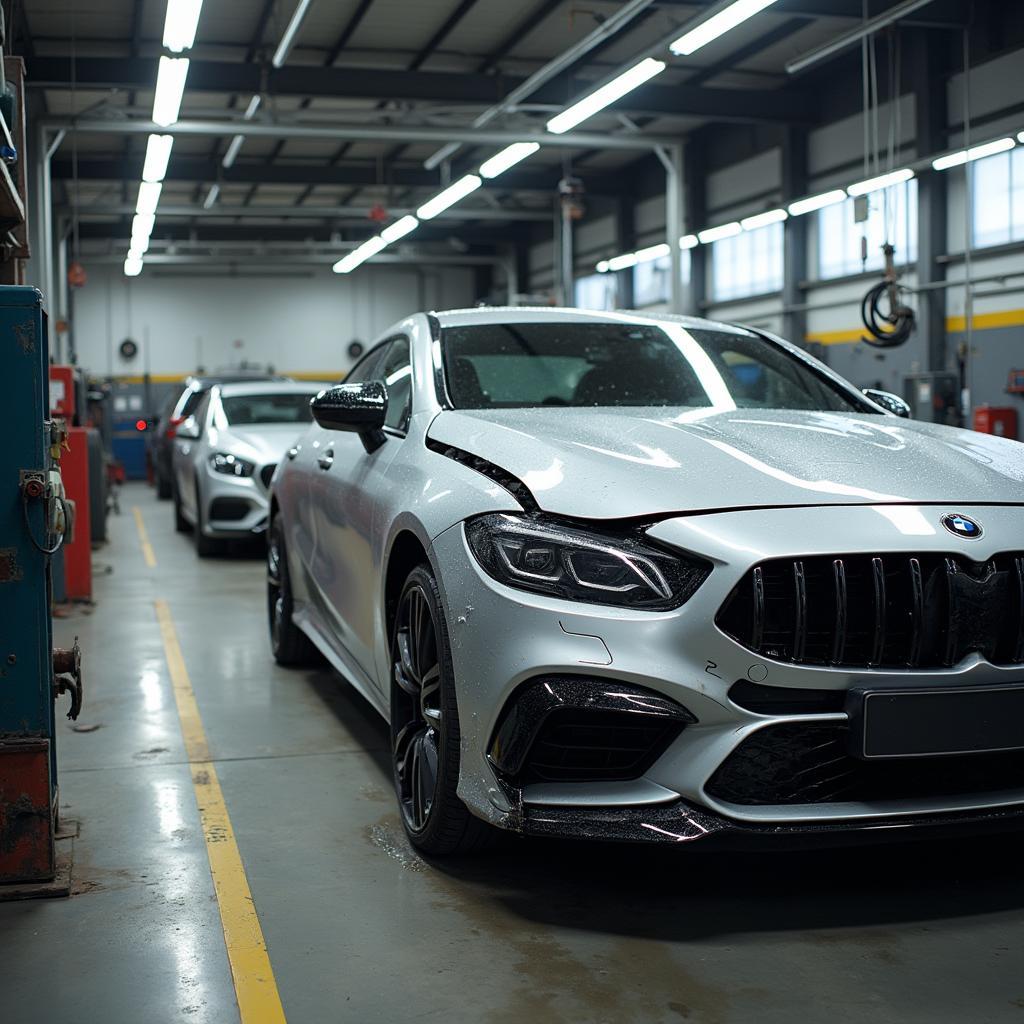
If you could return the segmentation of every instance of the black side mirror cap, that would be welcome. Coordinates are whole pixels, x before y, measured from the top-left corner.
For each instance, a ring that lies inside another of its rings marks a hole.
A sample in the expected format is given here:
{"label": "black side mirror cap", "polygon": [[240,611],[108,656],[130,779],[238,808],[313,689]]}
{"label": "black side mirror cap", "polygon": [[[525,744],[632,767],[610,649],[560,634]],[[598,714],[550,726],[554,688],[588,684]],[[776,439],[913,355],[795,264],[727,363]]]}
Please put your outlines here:
{"label": "black side mirror cap", "polygon": [[911,418],[911,407],[904,399],[892,393],[877,389],[864,388],[862,393],[877,405],[902,418]]}
{"label": "black side mirror cap", "polygon": [[386,386],[381,381],[367,381],[356,383],[342,383],[322,391],[310,401],[312,413],[317,423],[325,429],[358,433],[367,452],[375,451],[386,439],[383,429],[387,413],[388,399]]}

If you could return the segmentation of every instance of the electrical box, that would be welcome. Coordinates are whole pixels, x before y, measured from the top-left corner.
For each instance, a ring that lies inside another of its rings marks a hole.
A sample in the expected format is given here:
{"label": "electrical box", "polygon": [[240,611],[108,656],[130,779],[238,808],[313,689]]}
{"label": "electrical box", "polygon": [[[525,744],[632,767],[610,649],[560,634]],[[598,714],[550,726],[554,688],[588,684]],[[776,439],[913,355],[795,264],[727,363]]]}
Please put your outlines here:
{"label": "electrical box", "polygon": [[911,408],[911,418],[919,420],[948,425],[959,425],[961,421],[960,408],[960,382],[957,374],[949,372],[928,372],[908,375],[904,377],[904,397]]}

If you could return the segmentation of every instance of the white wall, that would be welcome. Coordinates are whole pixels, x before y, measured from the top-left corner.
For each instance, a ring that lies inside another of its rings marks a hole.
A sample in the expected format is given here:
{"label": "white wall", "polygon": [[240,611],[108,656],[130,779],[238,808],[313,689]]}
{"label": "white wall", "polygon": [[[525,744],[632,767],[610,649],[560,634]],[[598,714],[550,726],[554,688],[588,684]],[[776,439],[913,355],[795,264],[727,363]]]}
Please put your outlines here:
{"label": "white wall", "polygon": [[[415,311],[470,306],[474,299],[472,270],[452,267],[434,268],[368,266],[347,277],[316,269],[300,276],[280,276],[179,276],[155,273],[149,267],[137,279],[124,278],[120,266],[90,266],[88,286],[75,293],[76,344],[79,364],[98,375],[142,374],[184,376],[201,366],[207,370],[246,361],[297,374],[325,373],[337,377],[352,364],[346,350],[351,340],[370,341],[390,325]],[[140,346],[139,355],[129,363],[120,358],[118,347],[125,338],[133,338]]]}

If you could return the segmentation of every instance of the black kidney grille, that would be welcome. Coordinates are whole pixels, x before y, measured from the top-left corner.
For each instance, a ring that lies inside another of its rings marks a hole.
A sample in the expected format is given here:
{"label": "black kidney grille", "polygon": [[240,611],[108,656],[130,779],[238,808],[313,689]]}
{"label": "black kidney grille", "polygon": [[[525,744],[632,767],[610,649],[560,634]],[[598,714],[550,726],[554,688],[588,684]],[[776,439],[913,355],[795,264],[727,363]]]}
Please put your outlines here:
{"label": "black kidney grille", "polygon": [[721,765],[704,788],[711,797],[741,805],[803,804],[937,798],[1024,790],[1024,752],[975,754],[862,762],[848,753],[848,730],[845,723],[786,723],[761,729],[745,739]]}
{"label": "black kidney grille", "polygon": [[953,666],[974,650],[995,664],[1024,664],[1024,555],[1011,552],[981,564],[956,556],[928,554],[825,556],[767,562],[753,568],[733,590],[717,616],[717,626],[740,643],[763,657],[803,664],[854,667],[936,668]]}
{"label": "black kidney grille", "polygon": [[269,488],[273,475],[276,469],[276,464],[270,464],[263,467],[260,471],[260,478],[265,488]]}

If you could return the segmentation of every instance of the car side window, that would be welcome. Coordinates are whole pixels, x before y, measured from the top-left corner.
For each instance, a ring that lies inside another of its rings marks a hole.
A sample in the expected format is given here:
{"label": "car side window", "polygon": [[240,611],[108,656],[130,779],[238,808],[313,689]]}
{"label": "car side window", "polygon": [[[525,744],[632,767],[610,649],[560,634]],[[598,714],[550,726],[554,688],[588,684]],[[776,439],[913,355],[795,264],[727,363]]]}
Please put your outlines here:
{"label": "car side window", "polygon": [[407,431],[411,412],[412,388],[412,374],[409,342],[406,337],[395,338],[389,346],[381,368],[380,374],[387,388],[388,402],[385,425],[395,430],[403,432]]}
{"label": "car side window", "polygon": [[379,367],[388,347],[386,343],[375,347],[353,366],[344,379],[344,383],[359,383],[380,378]]}

